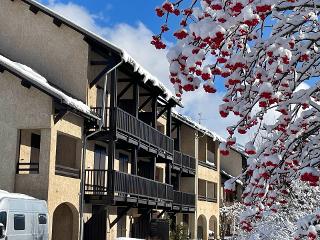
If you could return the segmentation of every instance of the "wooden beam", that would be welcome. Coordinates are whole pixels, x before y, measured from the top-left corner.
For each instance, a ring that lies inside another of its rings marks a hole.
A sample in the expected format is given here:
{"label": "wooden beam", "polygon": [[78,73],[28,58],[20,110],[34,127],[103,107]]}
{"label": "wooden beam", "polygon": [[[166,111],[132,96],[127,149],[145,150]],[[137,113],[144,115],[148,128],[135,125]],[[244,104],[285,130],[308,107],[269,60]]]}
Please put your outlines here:
{"label": "wooden beam", "polygon": [[172,167],[171,163],[167,163],[165,167],[166,177],[166,182],[167,184],[171,185],[171,173]]}
{"label": "wooden beam", "polygon": [[153,97],[152,106],[152,127],[156,128],[157,116],[157,108],[158,108],[157,106],[158,102],[157,100],[158,96],[154,96],[156,97]]}
{"label": "wooden beam", "polygon": [[145,107],[153,98],[153,96],[150,96],[150,97],[146,99],[147,100],[143,102],[139,108],[139,111]]}
{"label": "wooden beam", "polygon": [[22,86],[27,88],[30,89],[31,87],[31,86],[30,82],[29,82],[25,80],[21,80],[21,84]]}
{"label": "wooden beam", "polygon": [[53,22],[57,27],[61,27],[62,23],[62,21],[57,18],[53,18]]}
{"label": "wooden beam", "polygon": [[117,217],[111,224],[110,222],[110,228],[111,230],[113,226],[125,215],[126,215],[126,214],[131,208],[131,206],[129,206],[125,208]]}
{"label": "wooden beam", "polygon": [[157,120],[160,116],[161,118],[161,115],[167,111],[167,108],[164,108],[158,113],[157,118]]}
{"label": "wooden beam", "polygon": [[131,158],[132,164],[131,162],[132,166],[131,172],[133,175],[137,175],[138,173],[137,167],[138,157],[138,150],[136,146],[135,145],[131,151]]}
{"label": "wooden beam", "polygon": [[117,95],[118,100],[118,102],[121,98],[129,89],[133,84],[133,82],[130,82],[118,95],[118,97]]}
{"label": "wooden beam", "polygon": [[29,10],[35,14],[37,14],[39,12],[39,8],[33,5],[30,5]]}
{"label": "wooden beam", "polygon": [[110,67],[108,66],[104,68],[90,83],[90,88],[91,88],[109,71]]}
{"label": "wooden beam", "polygon": [[139,86],[137,82],[137,81],[134,82],[133,91],[133,95],[135,106],[134,105],[135,110],[134,108],[135,112],[133,113],[135,113],[135,117],[138,118],[139,116],[139,107],[140,103],[139,92],[140,91]]}
{"label": "wooden beam", "polygon": [[172,110],[170,106],[167,110],[166,128],[166,135],[171,138],[172,132],[172,116],[171,112]]}
{"label": "wooden beam", "polygon": [[163,217],[162,216],[166,211],[167,210],[163,210],[159,213],[161,214],[158,214],[157,218]]}
{"label": "wooden beam", "polygon": [[96,65],[108,65],[109,63],[109,61],[105,60],[93,60],[89,62],[91,63],[90,64],[95,66]]}
{"label": "wooden beam", "polygon": [[69,111],[67,109],[63,109],[61,110],[60,110],[58,114],[54,117],[54,124],[58,123],[67,113]]}

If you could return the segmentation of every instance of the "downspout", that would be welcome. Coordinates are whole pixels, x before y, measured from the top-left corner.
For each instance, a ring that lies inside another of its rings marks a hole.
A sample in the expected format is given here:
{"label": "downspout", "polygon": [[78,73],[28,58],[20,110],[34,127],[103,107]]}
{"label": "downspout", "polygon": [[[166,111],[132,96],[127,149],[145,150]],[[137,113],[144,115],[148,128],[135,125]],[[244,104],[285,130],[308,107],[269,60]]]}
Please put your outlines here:
{"label": "downspout", "polygon": [[108,74],[117,68],[123,63],[123,59],[121,59],[121,61],[107,72],[106,75],[104,82],[102,105],[102,117],[99,123],[99,129],[94,132],[88,135],[83,134],[83,144],[81,160],[82,165],[81,166],[81,172],[80,193],[80,210],[79,208],[80,216],[80,238],[78,239],[83,240],[84,238],[84,204],[85,184],[85,176],[86,156],[87,142],[89,138],[93,136],[102,131],[102,127],[106,124],[105,122],[106,108],[106,99],[105,97],[107,89],[107,84]]}

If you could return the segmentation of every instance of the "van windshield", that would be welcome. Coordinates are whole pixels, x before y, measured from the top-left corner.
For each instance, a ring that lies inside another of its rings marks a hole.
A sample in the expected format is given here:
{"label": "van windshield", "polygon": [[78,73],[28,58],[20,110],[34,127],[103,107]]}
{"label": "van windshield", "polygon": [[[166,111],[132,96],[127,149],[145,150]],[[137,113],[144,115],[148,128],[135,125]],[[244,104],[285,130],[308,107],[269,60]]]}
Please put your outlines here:
{"label": "van windshield", "polygon": [[5,229],[6,229],[7,219],[7,213],[3,211],[0,211],[0,223],[3,224]]}

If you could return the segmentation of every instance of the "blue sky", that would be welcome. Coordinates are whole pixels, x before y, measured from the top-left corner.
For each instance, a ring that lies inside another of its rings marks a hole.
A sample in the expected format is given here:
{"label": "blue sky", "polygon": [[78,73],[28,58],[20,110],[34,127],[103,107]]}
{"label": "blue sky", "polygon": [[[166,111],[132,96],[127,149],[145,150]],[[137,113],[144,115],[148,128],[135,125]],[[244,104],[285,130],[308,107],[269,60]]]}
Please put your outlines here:
{"label": "blue sky", "polygon": [[[54,3],[67,3],[71,2],[79,5],[84,7],[93,14],[97,15],[96,20],[98,24],[111,26],[116,24],[123,23],[133,24],[139,22],[143,22],[148,28],[154,32],[158,31],[161,21],[154,13],[154,8],[159,5],[164,1],[154,0],[127,0],[123,1],[117,0],[72,0],[58,0]],[[48,4],[51,0],[43,0],[42,3]]]}

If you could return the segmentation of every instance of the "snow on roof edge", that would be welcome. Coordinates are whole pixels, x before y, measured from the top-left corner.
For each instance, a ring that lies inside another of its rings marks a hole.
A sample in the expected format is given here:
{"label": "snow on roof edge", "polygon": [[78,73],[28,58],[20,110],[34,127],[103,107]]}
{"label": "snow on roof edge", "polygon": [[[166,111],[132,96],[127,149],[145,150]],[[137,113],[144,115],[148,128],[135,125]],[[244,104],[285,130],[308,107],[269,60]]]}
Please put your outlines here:
{"label": "snow on roof edge", "polygon": [[[213,138],[214,141],[217,140],[220,142],[224,142],[227,140],[213,131],[200,124],[195,121],[190,117],[182,114],[178,112],[175,110],[172,111],[174,117],[178,118],[179,119],[192,127]],[[236,151],[243,155],[246,155],[244,151],[244,147],[242,145],[238,144],[235,145],[237,146],[232,146],[231,148]]]}
{"label": "snow on roof edge", "polygon": [[140,65],[128,52],[107,40],[95,33],[75,23],[69,19],[56,12],[49,8],[34,0],[24,0],[30,4],[35,5],[44,11],[58,18],[62,21],[77,29],[77,30],[83,34],[87,35],[116,51],[121,54],[122,59],[127,63],[129,63],[134,69],[134,71],[145,77],[143,80],[145,84],[149,80],[155,87],[159,87],[163,92],[166,97],[166,101],[171,99],[181,106],[182,106],[180,101],[158,78],[154,76]]}
{"label": "snow on roof edge", "polygon": [[[221,173],[230,178],[235,178],[235,177],[228,173],[224,170],[220,169],[220,173]],[[243,182],[241,180],[237,179],[236,178],[236,183],[241,184],[239,185],[243,185]]]}
{"label": "snow on roof edge", "polygon": [[29,81],[33,84],[49,93],[54,96],[62,100],[64,103],[85,114],[96,119],[100,119],[98,117],[91,113],[90,107],[81,101],[73,98],[64,93],[58,89],[49,84],[47,80],[42,76],[29,67],[20,63],[16,62],[13,61],[7,58],[0,54],[0,64],[4,66],[6,68],[10,70]]}

